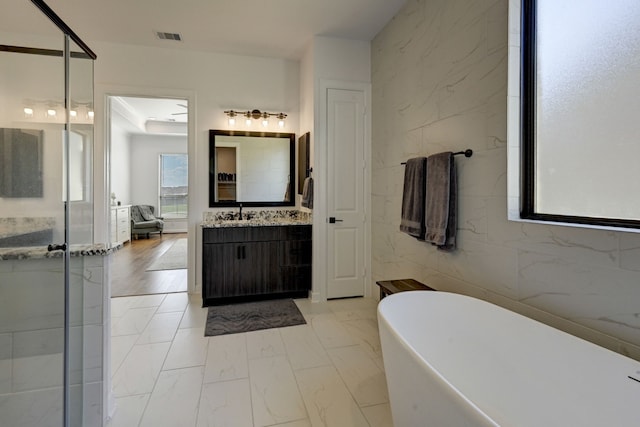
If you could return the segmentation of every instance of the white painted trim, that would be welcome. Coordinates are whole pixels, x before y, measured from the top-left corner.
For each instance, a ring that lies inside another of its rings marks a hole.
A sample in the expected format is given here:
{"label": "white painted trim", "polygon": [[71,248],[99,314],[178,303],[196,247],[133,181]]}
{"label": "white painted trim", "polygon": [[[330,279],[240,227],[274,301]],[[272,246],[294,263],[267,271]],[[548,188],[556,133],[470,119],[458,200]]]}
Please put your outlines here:
{"label": "white painted trim", "polygon": [[316,85],[315,94],[314,115],[317,119],[314,125],[314,163],[313,167],[314,179],[317,183],[314,187],[313,243],[312,302],[327,301],[327,248],[328,233],[327,220],[328,216],[327,207],[327,167],[328,151],[327,142],[328,104],[327,94],[329,89],[336,89],[360,91],[364,92],[365,104],[364,157],[366,161],[364,175],[364,205],[365,213],[364,266],[366,270],[365,279],[365,297],[371,297],[371,195],[371,84],[366,82],[319,79]]}
{"label": "white painted trim", "polygon": [[[195,160],[199,157],[196,132],[196,91],[189,90],[158,88],[122,86],[96,84],[95,94],[96,108],[102,108],[102,111],[96,111],[96,118],[102,118],[102,120],[96,119],[95,130],[98,142],[102,136],[102,143],[95,146],[95,165],[101,165],[104,169],[100,171],[94,170],[94,179],[101,176],[105,179],[99,193],[96,183],[95,201],[96,205],[95,214],[96,237],[100,236],[103,242],[108,242],[108,231],[105,226],[108,222],[109,207],[108,198],[110,191],[110,143],[109,126],[110,120],[109,97],[116,96],[167,98],[186,99],[188,103],[188,153],[189,169],[188,184],[190,188],[195,188],[198,164]],[[197,226],[202,218],[195,215],[195,198],[189,196],[188,203],[188,239],[190,243],[188,249],[188,273],[187,284],[189,293],[198,293],[196,286],[196,252],[195,247]],[[101,210],[101,217],[98,217]],[[100,206],[101,202],[105,206]]]}

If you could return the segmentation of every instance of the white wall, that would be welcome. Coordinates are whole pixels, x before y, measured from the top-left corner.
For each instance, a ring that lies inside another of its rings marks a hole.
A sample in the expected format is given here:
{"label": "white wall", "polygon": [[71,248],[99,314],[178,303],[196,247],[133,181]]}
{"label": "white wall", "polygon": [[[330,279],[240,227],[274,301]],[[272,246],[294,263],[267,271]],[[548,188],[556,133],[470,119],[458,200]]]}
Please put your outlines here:
{"label": "white wall", "polygon": [[[287,60],[200,52],[189,52],[176,49],[151,48],[87,41],[98,56],[95,66],[96,102],[96,177],[106,174],[104,147],[105,100],[107,95],[140,95],[178,97],[188,100],[190,117],[189,146],[190,191],[188,228],[190,241],[189,254],[189,285],[191,291],[199,292],[201,249],[199,224],[202,220],[202,213],[208,209],[208,129],[229,129],[223,110],[228,109],[254,109],[288,113],[285,128],[280,131],[298,133],[299,87],[299,62]],[[96,204],[96,224],[105,223],[106,207]],[[103,201],[104,183],[97,179],[96,188],[96,201]],[[105,229],[97,234],[106,240],[107,235]]]}
{"label": "white wall", "polygon": [[117,114],[113,114],[111,118],[111,127],[110,131],[111,149],[110,154],[111,170],[118,173],[112,173],[111,178],[111,192],[116,194],[116,200],[120,201],[122,205],[127,205],[131,204],[130,184],[131,180],[130,175],[130,134],[125,128],[122,122],[123,118]]}
{"label": "white wall", "polygon": [[[130,169],[129,174],[130,178],[129,182],[131,195],[131,204],[136,205],[144,204],[154,206],[158,213],[159,169],[159,154],[187,154],[187,141],[185,136],[144,134],[130,134],[129,155]],[[112,169],[118,173],[119,167],[115,164]]]}
{"label": "white wall", "polygon": [[[640,318],[637,314],[640,295],[640,236],[628,233],[511,222],[507,220],[507,0],[479,0],[472,2],[452,2],[445,0],[416,0],[408,3],[374,40],[372,48],[373,116],[373,176],[372,180],[373,238],[373,280],[413,277],[441,290],[451,290],[480,297],[536,318],[640,360]],[[448,150],[457,151],[468,148],[475,150],[472,158],[457,158],[459,183],[458,249],[453,253],[441,252],[398,231],[400,217],[403,169],[400,163],[412,157]]]}

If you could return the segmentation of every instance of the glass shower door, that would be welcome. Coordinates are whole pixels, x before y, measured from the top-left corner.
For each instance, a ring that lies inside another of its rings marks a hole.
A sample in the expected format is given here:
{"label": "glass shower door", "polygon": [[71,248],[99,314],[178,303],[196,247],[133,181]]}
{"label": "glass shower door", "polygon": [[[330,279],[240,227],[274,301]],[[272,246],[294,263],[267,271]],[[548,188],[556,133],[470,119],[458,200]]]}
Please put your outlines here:
{"label": "glass shower door", "polygon": [[[0,425],[20,427],[98,425],[85,423],[87,416],[84,400],[87,392],[95,393],[90,381],[97,375],[86,355],[95,331],[86,326],[87,317],[98,316],[84,306],[85,270],[82,257],[70,257],[70,245],[93,242],[93,210],[91,190],[92,116],[75,117],[73,106],[82,102],[85,113],[93,109],[93,61],[39,10],[29,2],[17,2],[0,19]],[[12,26],[11,17],[13,13],[30,21],[29,25]],[[25,29],[38,29],[32,34],[24,33]]]}

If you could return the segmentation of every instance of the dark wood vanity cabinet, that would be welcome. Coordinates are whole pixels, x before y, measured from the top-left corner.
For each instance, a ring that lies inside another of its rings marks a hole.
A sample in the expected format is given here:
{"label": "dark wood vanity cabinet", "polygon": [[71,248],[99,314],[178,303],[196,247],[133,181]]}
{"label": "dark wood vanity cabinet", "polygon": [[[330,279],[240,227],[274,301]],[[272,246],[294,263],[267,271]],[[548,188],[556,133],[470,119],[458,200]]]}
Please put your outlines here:
{"label": "dark wood vanity cabinet", "polygon": [[203,247],[202,290],[204,306],[244,301],[282,297],[305,297],[311,287],[311,225],[293,225],[286,226],[203,228]]}

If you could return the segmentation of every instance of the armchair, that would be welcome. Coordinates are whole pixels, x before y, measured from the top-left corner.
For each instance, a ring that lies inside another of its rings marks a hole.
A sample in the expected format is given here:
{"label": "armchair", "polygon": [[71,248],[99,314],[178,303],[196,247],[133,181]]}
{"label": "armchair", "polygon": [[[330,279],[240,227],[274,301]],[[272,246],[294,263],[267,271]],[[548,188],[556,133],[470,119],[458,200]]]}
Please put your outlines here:
{"label": "armchair", "polygon": [[153,206],[147,205],[133,205],[131,208],[131,234],[137,239],[139,235],[145,235],[148,239],[151,233],[158,232],[162,235],[164,224],[163,218],[154,216],[155,209]]}

